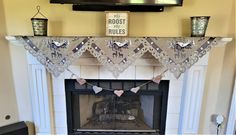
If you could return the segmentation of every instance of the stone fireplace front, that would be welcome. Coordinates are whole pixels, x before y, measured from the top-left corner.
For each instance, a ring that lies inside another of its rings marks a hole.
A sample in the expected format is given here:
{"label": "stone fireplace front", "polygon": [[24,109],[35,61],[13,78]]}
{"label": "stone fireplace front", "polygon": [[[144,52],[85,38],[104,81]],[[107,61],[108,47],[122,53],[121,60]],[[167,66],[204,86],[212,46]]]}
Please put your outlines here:
{"label": "stone fireplace front", "polygon": [[[66,104],[65,79],[75,79],[70,72],[66,71],[58,77],[51,77],[46,71],[45,67],[38,62],[34,57],[27,53],[29,71],[31,96],[33,107],[33,117],[37,135],[68,135],[69,124],[67,123],[69,114],[66,110],[67,105]],[[165,134],[198,133],[198,130],[200,115],[205,74],[208,59],[208,55],[206,55],[188,71],[177,80],[170,72],[166,72],[163,80],[169,80],[169,89],[165,124]],[[101,66],[97,60],[90,55],[86,54],[77,61],[71,66],[68,68],[81,77],[86,79],[107,80],[149,80],[163,71],[163,67],[154,59],[148,55],[146,55],[139,59],[119,76],[118,78],[114,78],[111,72],[108,71],[105,67]]]}

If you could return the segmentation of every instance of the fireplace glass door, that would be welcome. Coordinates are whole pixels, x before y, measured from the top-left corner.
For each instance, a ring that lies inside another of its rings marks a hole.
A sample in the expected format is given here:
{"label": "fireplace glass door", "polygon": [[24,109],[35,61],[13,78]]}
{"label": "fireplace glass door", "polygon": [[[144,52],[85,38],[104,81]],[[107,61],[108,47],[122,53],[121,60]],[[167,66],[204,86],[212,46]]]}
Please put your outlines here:
{"label": "fireplace glass door", "polygon": [[[67,115],[68,121],[68,125],[71,129],[68,128],[68,133],[71,134],[76,133],[85,134],[89,132],[92,133],[122,133],[138,133],[159,134],[163,132],[163,127],[165,127],[166,108],[167,108],[168,82],[166,87],[161,85],[156,84],[151,82],[140,89],[138,93],[135,94],[129,91],[125,92],[121,97],[116,96],[112,91],[103,91],[95,95],[90,85],[82,85],[82,86],[73,80],[65,80],[69,83],[66,85]],[[105,88],[114,89],[118,89],[131,88],[139,85],[146,81],[117,80],[86,80],[93,84]],[[68,85],[71,83],[72,87]]]}

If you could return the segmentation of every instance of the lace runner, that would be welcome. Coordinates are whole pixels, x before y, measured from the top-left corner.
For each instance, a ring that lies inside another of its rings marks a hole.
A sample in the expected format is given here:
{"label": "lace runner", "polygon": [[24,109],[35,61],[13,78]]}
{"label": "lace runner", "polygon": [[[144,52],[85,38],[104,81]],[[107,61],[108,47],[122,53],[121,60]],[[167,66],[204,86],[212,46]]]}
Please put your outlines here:
{"label": "lace runner", "polygon": [[113,74],[116,77],[126,69],[146,52],[150,52],[155,58],[159,60],[162,65],[172,72],[175,76],[177,78],[195,63],[199,60],[198,59],[205,55],[221,38],[209,37],[203,37],[199,38],[195,37],[177,38],[142,37],[135,38],[105,37],[46,37],[18,36],[16,38],[24,43],[26,49],[42,63],[54,76],[58,76],[67,69],[69,65],[70,65],[78,58],[87,50],[95,57],[97,58],[100,63],[107,67]]}

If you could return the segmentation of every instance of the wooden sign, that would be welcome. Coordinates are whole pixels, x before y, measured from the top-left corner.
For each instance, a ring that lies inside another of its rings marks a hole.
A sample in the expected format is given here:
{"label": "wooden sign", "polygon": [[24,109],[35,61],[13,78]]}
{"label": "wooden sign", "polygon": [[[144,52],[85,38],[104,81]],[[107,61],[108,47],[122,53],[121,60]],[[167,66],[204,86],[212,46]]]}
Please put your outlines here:
{"label": "wooden sign", "polygon": [[106,36],[128,36],[128,12],[106,12]]}

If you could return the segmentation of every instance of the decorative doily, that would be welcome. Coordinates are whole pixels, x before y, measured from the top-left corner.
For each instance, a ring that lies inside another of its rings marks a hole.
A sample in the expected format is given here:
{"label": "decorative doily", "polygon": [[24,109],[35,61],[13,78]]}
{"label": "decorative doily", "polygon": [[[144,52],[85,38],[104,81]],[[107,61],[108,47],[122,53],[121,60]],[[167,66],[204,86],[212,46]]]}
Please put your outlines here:
{"label": "decorative doily", "polygon": [[162,65],[172,72],[175,76],[177,78],[195,63],[211,49],[217,43],[220,38],[210,37],[201,37],[203,38],[195,37],[177,38],[141,37],[136,38],[112,37],[36,37],[18,36],[16,38],[24,43],[26,49],[42,63],[54,76],[58,76],[68,68],[68,66],[72,64],[75,59],[77,59],[87,50],[95,57],[97,58],[100,63],[107,67],[107,69],[113,73],[114,77],[118,77],[120,73],[122,73],[126,69],[146,52],[150,52],[155,58],[159,60]]}

